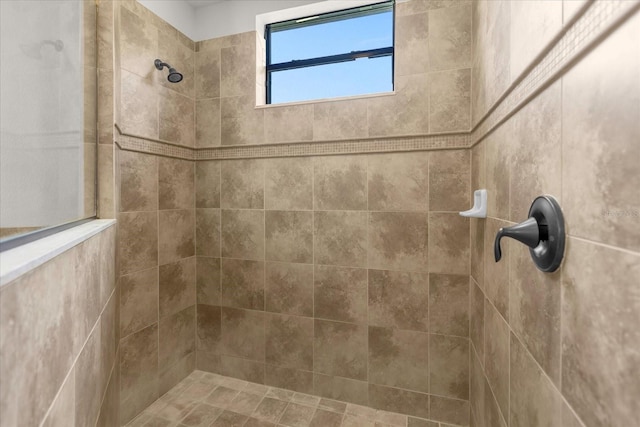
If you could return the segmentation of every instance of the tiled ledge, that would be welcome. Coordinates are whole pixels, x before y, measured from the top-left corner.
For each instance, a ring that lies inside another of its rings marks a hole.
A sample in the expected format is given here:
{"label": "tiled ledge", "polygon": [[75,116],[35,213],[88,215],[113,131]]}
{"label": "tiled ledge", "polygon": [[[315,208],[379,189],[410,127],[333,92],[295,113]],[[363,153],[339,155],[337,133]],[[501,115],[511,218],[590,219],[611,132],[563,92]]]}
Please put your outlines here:
{"label": "tiled ledge", "polygon": [[86,240],[106,229],[114,225],[116,221],[112,219],[106,220],[94,220],[35,241],[4,252],[0,255],[0,286],[3,286],[34,269],[62,253]]}
{"label": "tiled ledge", "polygon": [[116,124],[116,142],[120,149],[196,161],[235,159],[354,154],[470,148],[483,139],[503,122],[518,111],[561,76],[616,28],[640,9],[640,2],[624,0],[595,0],[587,3],[572,22],[566,25],[525,71],[505,92],[470,132],[361,139],[341,141],[309,141],[272,144],[212,147],[208,148],[193,148],[123,133]]}

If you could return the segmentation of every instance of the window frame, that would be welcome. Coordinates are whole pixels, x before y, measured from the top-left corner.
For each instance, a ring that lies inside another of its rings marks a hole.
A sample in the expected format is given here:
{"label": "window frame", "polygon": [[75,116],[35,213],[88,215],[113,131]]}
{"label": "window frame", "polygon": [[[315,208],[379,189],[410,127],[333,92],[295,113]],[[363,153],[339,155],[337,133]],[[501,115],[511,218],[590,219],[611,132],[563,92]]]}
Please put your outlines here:
{"label": "window frame", "polygon": [[[333,64],[350,61],[362,58],[373,58],[391,56],[391,77],[392,91],[395,86],[395,32],[396,0],[386,0],[381,2],[307,16],[266,24],[264,30],[264,35],[266,47],[265,85],[266,97],[266,105],[278,105],[272,103],[272,73],[280,71],[311,67],[315,66]],[[346,20],[379,13],[383,13],[389,10],[392,12],[391,46],[380,48],[347,52],[338,54],[271,64],[271,32],[283,31],[342,20]],[[372,94],[356,95],[357,96],[366,96]],[[292,101],[296,102],[308,102],[306,101]]]}

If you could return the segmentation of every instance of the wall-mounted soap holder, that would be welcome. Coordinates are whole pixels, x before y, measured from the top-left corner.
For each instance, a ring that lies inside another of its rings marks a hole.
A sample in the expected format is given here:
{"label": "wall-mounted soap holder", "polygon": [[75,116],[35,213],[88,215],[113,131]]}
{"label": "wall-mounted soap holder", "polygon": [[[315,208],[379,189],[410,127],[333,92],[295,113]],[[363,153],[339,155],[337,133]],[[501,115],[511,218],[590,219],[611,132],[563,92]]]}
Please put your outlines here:
{"label": "wall-mounted soap holder", "polygon": [[502,228],[498,231],[494,244],[494,254],[496,262],[500,261],[502,254],[500,244],[502,237],[509,237],[519,241],[529,246],[530,254],[537,268],[545,272],[554,272],[560,265],[563,257],[565,245],[565,231],[563,215],[558,202],[551,196],[538,196],[531,205],[527,220],[511,227]]}
{"label": "wall-mounted soap holder", "polygon": [[463,217],[486,218],[487,214],[487,189],[481,189],[474,192],[474,202],[473,207],[469,210],[458,213]]}

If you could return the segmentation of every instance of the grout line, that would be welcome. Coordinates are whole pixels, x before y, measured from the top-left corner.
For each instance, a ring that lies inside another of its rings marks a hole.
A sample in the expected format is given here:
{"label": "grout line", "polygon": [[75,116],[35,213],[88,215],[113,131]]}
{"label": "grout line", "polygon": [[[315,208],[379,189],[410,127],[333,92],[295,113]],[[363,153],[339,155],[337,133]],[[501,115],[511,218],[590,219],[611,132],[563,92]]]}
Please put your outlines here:
{"label": "grout line", "polygon": [[504,421],[504,425],[508,426],[507,418],[509,417],[509,413],[508,412],[506,418],[505,416],[502,409],[499,404],[494,391],[493,390],[491,383],[486,375],[486,372],[483,372],[483,376],[485,377],[486,384],[489,388],[489,392],[491,393],[491,397],[493,398],[493,402],[495,405],[498,411],[500,418]]}
{"label": "grout line", "polygon": [[629,255],[636,256],[636,257],[640,256],[640,252],[636,252],[628,249],[614,246],[609,244],[603,243],[580,237],[567,234],[567,237],[574,240],[608,249],[611,250],[622,252]]}
{"label": "grout line", "polygon": [[[373,210],[359,209],[266,209],[248,208],[226,207],[219,208],[215,207],[209,208],[197,208],[200,209],[210,209],[208,210],[218,209],[222,211],[256,211],[279,212],[331,212],[350,213],[354,212],[365,213],[376,213],[399,214],[455,214],[456,216],[459,214],[459,210],[436,210],[430,211],[427,209],[403,210],[391,209],[387,210],[371,209]],[[163,209],[162,211],[172,211],[189,210],[187,209],[181,209]],[[150,212],[148,211],[130,211],[122,213],[127,213]]]}
{"label": "grout line", "polygon": [[[156,196],[156,204],[157,208],[156,213],[156,255],[156,265],[158,269],[158,273],[155,277],[156,281],[155,288],[157,290],[156,309],[156,318],[154,323],[157,325],[156,340],[157,345],[156,360],[157,369],[154,375],[157,382],[154,392],[155,399],[159,398],[159,383],[160,361],[160,163],[158,158],[154,163],[155,169],[155,176],[157,189]],[[153,323],[147,326],[148,327],[153,326]]]}
{"label": "grout line", "polygon": [[267,239],[266,235],[267,231],[266,224],[266,215],[265,211],[266,201],[266,161],[260,161],[262,168],[262,192],[263,206],[262,210],[263,228],[263,250],[262,277],[262,304],[263,342],[264,347],[263,352],[263,372],[262,379],[263,383],[266,383],[266,373],[267,351],[267,319],[270,315],[267,314],[266,307],[266,301],[267,297],[266,292],[266,255]]}
{"label": "grout line", "polygon": [[[512,250],[507,263],[507,284],[506,288],[507,300],[507,318],[501,320],[504,320],[508,331],[512,330],[510,322],[513,315],[513,308],[511,305],[511,286],[513,279],[513,270],[512,266],[515,261],[515,257]],[[506,387],[507,391],[506,414],[502,414],[505,422],[508,427],[511,415],[511,340],[508,336],[507,347],[507,356],[508,360],[506,368],[507,374],[507,383]],[[507,151],[507,156],[508,162],[511,166],[507,168],[506,172],[507,176],[508,186],[507,198],[508,216],[511,217],[513,172],[512,167],[514,164],[513,159],[514,155],[513,150],[513,144],[508,144]],[[510,62],[509,60],[509,73],[511,73]],[[502,409],[498,405],[498,409],[502,413]],[[502,143],[507,142],[503,139]]]}
{"label": "grout line", "polygon": [[486,353],[486,345],[485,345],[487,333],[486,323],[486,304],[485,302],[488,298],[485,291],[478,286],[482,293],[482,328],[483,332],[482,337],[482,343],[480,343],[482,346],[482,358],[479,357],[483,373],[483,375],[486,370],[486,359],[485,361]]}
{"label": "grout line", "polygon": [[74,359],[60,386],[51,402],[49,407],[43,416],[39,426],[43,426],[49,415],[54,408],[55,404],[60,396],[65,385],[72,375],[74,378],[74,397],[75,395],[75,376],[76,366],[88,342],[96,329],[100,324],[100,316],[99,316],[92,328],[88,333],[86,338],[77,354]]}
{"label": "grout line", "polygon": [[[471,289],[474,285],[472,277],[470,276],[469,286],[468,291],[468,299],[467,310],[468,316],[469,348],[468,373],[468,380],[469,384],[468,391],[470,411],[472,407],[471,402],[472,393],[471,392],[471,370],[473,353],[476,351],[472,338],[471,339],[472,332],[471,325],[472,327],[471,316],[472,310],[471,293]],[[470,412],[470,419],[472,416]]]}
{"label": "grout line", "polygon": [[542,375],[563,400],[567,403],[567,406],[573,410],[572,406],[568,402],[563,394],[556,384],[549,376],[529,350],[527,346],[518,335],[517,333],[510,328],[510,333],[516,338],[528,357],[535,365],[535,366],[539,371],[538,373]]}
{"label": "grout line", "polygon": [[270,260],[242,258],[228,257],[215,257],[205,256],[205,258],[233,260],[238,261],[242,261],[257,262],[275,264],[288,264],[313,266],[334,267],[342,269],[384,271],[400,273],[404,273],[426,275],[439,275],[462,276],[468,277],[469,273],[452,273],[430,272],[426,270],[420,270],[398,269],[383,267],[375,267],[369,268],[362,266],[341,265],[335,264],[319,264],[303,263],[288,261]]}
{"label": "grout line", "polygon": [[[426,217],[427,245],[427,261],[426,270],[429,274],[432,268],[430,259],[431,255],[430,247],[431,248],[432,237],[430,232],[431,212],[430,210],[432,205],[431,200],[432,189],[431,174],[433,155],[429,153],[427,156],[427,171],[426,175],[427,189],[426,206],[427,204]],[[428,375],[427,383],[429,392],[431,390],[431,383],[430,379],[431,375],[430,357],[431,343],[429,338],[427,351]],[[429,286],[430,285],[429,276],[427,276],[427,317],[428,331],[430,331],[429,313],[428,308]]]}
{"label": "grout line", "polygon": [[[526,344],[522,340],[518,334],[513,329],[507,321],[510,336],[512,335],[517,339],[521,346],[525,351],[527,355],[534,363],[538,370],[558,394],[566,405],[572,412],[582,425],[582,421],[564,395],[561,391],[561,388],[550,377],[530,351]],[[501,415],[502,415],[502,411],[497,403],[497,400],[491,384],[486,375],[486,363],[482,368],[483,376],[488,384]],[[510,344],[511,340],[509,338],[509,388],[512,380],[510,378],[511,374],[511,346]],[[495,307],[490,299],[484,294],[484,298],[500,316],[502,321],[505,321],[501,314]],[[471,344],[477,356],[476,345],[471,340]],[[484,339],[486,342],[486,320],[484,323],[485,330],[484,335]],[[511,399],[511,390],[509,390],[509,402]],[[483,353],[486,355],[486,349]],[[480,357],[477,358],[482,362]]]}
{"label": "grout line", "polygon": [[[564,135],[565,119],[564,121],[565,113],[564,99],[565,93],[565,77],[561,78],[559,83],[560,99],[560,145],[560,203],[563,203],[564,199],[564,160],[565,142]],[[562,261],[560,268],[560,277],[559,282],[560,286],[559,305],[559,345],[560,349],[558,389],[562,391],[562,365],[563,353],[562,348],[563,338],[563,310],[564,296],[563,287],[565,276],[565,263]],[[564,248],[566,254],[569,234],[567,232]],[[565,18],[564,13],[565,11],[563,6],[562,10],[563,14],[563,23]],[[568,406],[573,410],[569,404]]]}
{"label": "grout line", "polygon": [[[197,244],[198,240],[197,225],[198,214],[197,201],[197,166],[195,160],[192,165],[192,178],[193,210],[193,237],[194,245],[193,264],[194,281],[191,286],[193,287],[194,319],[193,331],[194,341],[194,348],[193,352],[194,358],[194,364],[188,375],[196,369],[198,365],[198,311],[197,288],[198,257]],[[195,113],[194,115],[194,140],[195,138]]]}
{"label": "grout line", "polygon": [[[366,306],[367,332],[367,337],[366,360],[367,365],[366,376],[367,389],[366,400],[368,405],[371,405],[371,400],[369,394],[369,386],[371,378],[370,355],[370,349],[369,336],[370,324],[369,301],[369,287],[370,283],[369,278],[370,254],[371,250],[370,233],[370,225],[371,213],[368,213],[366,220],[366,267],[366,298],[365,302]],[[365,184],[365,189],[366,203],[367,211],[370,207],[369,192],[369,181],[371,178],[371,156],[366,156],[365,160],[367,169],[366,171]]]}
{"label": "grout line", "polygon": [[315,168],[317,160],[318,159],[310,158],[311,166],[311,196],[312,218],[312,260],[313,266],[311,267],[312,271],[312,314],[313,318],[312,327],[312,363],[311,376],[312,381],[311,383],[313,392],[316,393],[316,375],[314,374],[316,366],[315,342],[316,338],[316,332],[315,328],[316,322],[316,314],[315,293],[316,283],[315,279],[316,265],[316,231],[315,196]]}

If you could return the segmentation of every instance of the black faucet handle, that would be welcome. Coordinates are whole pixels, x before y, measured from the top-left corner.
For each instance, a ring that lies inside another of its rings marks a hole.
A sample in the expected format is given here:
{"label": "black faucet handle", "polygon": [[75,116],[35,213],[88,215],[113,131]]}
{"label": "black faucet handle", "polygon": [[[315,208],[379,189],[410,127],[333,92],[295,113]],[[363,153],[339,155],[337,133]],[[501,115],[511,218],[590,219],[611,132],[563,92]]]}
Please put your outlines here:
{"label": "black faucet handle", "polygon": [[536,198],[529,209],[528,219],[521,223],[510,227],[502,228],[497,233],[494,244],[494,255],[497,263],[502,257],[500,241],[503,237],[510,237],[519,241],[528,246],[531,257],[538,269],[544,272],[555,272],[559,267],[563,258],[566,239],[563,214],[558,203],[553,196],[545,195]]}
{"label": "black faucet handle", "polygon": [[533,216],[521,223],[510,227],[500,228],[496,236],[494,244],[494,254],[496,262],[500,261],[502,254],[500,243],[502,237],[509,237],[517,240],[525,244],[530,248],[534,248],[540,243],[540,228],[538,222]]}

